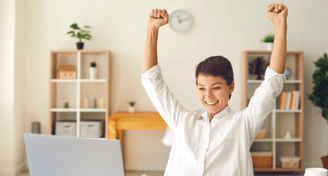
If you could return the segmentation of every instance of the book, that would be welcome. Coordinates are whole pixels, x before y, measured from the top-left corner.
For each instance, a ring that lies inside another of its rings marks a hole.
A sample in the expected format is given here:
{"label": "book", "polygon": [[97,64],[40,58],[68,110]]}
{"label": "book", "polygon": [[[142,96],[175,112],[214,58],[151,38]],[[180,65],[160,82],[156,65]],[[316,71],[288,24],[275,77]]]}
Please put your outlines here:
{"label": "book", "polygon": [[295,110],[299,110],[300,108],[299,109],[300,101],[300,91],[296,91],[296,95],[295,106]]}
{"label": "book", "polygon": [[281,95],[280,93],[278,101],[278,105],[277,109],[282,110],[284,109],[284,105],[286,94],[286,92],[281,92]]}
{"label": "book", "polygon": [[286,92],[286,97],[284,106],[284,110],[288,110],[288,106],[290,101],[291,92]]}
{"label": "book", "polygon": [[286,110],[292,110],[292,107],[294,95],[294,91],[292,91],[291,94],[288,106],[288,109]]}

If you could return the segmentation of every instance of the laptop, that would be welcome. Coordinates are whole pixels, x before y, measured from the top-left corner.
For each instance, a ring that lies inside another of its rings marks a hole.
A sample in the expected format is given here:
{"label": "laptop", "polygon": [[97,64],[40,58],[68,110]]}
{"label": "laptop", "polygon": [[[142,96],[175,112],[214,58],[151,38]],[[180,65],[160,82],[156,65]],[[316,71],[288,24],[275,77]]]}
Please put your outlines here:
{"label": "laptop", "polygon": [[28,161],[30,176],[104,176],[102,175],[111,176],[125,176],[125,172],[120,140],[108,139],[103,140],[97,139],[86,139],[74,137],[57,136],[53,135],[23,133],[24,137]]}

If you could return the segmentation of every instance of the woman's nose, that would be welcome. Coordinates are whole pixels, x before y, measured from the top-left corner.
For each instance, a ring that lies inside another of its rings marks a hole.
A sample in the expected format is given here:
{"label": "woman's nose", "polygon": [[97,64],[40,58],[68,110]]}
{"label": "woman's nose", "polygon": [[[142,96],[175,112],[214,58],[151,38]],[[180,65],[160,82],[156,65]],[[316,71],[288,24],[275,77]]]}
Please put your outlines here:
{"label": "woman's nose", "polygon": [[213,94],[211,90],[210,90],[206,92],[206,95],[207,99],[212,99],[214,95]]}

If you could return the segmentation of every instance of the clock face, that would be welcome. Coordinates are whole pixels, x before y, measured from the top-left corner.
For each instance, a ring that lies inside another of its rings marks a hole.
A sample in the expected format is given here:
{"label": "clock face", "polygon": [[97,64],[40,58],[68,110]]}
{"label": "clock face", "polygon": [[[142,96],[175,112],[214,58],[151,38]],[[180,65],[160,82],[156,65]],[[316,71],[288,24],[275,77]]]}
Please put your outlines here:
{"label": "clock face", "polygon": [[173,30],[177,32],[184,33],[188,31],[191,28],[192,24],[192,19],[191,15],[187,12],[182,10],[176,10],[170,15],[169,20],[169,24],[172,30]]}

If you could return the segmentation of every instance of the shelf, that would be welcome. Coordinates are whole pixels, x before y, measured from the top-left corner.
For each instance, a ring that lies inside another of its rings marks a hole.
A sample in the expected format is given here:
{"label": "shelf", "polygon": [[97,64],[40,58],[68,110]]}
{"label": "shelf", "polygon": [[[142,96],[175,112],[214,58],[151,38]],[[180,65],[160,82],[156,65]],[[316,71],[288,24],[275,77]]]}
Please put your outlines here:
{"label": "shelf", "polygon": [[276,142],[301,142],[302,140],[303,139],[297,138],[286,139],[282,138],[278,138],[277,137]]}
{"label": "shelf", "polygon": [[254,142],[271,142],[274,140],[272,138],[269,138],[265,139],[255,139]]}
{"label": "shelf", "polygon": [[77,109],[75,108],[51,108],[51,112],[77,112]]}
{"label": "shelf", "polygon": [[68,82],[75,83],[79,81],[82,82],[91,82],[89,83],[96,82],[107,82],[107,79],[51,79],[51,82],[63,82],[67,83]]}
{"label": "shelf", "polygon": [[[257,168],[253,171],[260,172],[273,172],[280,171],[284,172],[297,171],[304,171],[304,120],[304,80],[303,51],[288,51],[287,53],[285,66],[291,70],[291,74],[288,76],[283,88],[282,92],[300,91],[300,103],[297,110],[289,110],[275,109],[279,106],[278,97],[274,99],[272,109],[272,111],[265,120],[262,126],[263,129],[267,129],[265,139],[255,139],[251,147],[251,151],[273,151],[273,159],[272,157],[273,164],[272,168],[264,169]],[[253,96],[257,88],[263,83],[265,75],[261,75],[263,80],[256,80],[257,75],[251,74],[250,75],[249,64],[259,57],[263,58],[267,63],[271,64],[272,51],[242,51],[242,72],[241,76],[242,78],[242,109],[247,108],[250,100]],[[281,168],[279,158],[283,156],[297,156],[301,159],[299,168]],[[291,139],[285,139],[286,132],[290,132],[292,137]]]}
{"label": "shelf", "polygon": [[85,108],[81,108],[80,111],[81,112],[106,112],[106,109],[104,108],[88,108],[90,109]]}
{"label": "shelf", "polygon": [[301,110],[280,110],[276,109],[274,110],[278,113],[296,113],[294,112],[300,113],[303,111]]}
{"label": "shelf", "polygon": [[[261,83],[265,80],[247,80],[247,83]],[[302,83],[302,81],[300,80],[287,80],[286,83]]]}
{"label": "shelf", "polygon": [[77,82],[77,79],[51,79],[51,82],[66,82],[64,83],[68,82],[75,83]]}
{"label": "shelf", "polygon": [[80,79],[80,82],[91,82],[89,83],[96,82],[107,82],[107,79]]}

